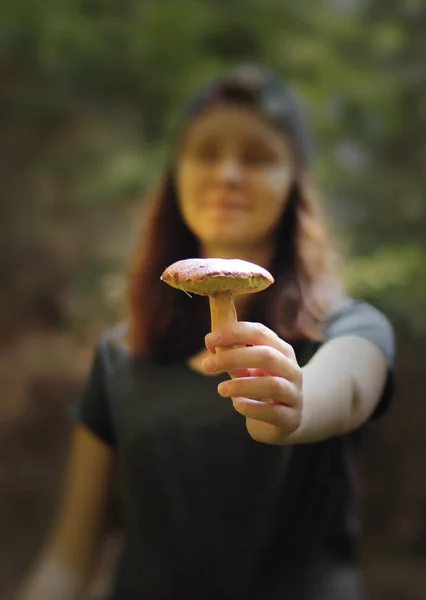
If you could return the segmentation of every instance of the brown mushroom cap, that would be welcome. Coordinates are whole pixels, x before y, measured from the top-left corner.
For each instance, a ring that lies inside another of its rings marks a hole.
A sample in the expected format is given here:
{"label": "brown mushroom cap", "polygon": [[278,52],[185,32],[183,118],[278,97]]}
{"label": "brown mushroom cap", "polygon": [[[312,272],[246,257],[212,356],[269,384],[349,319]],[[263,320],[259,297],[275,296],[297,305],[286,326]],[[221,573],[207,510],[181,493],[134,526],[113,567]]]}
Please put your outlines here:
{"label": "brown mushroom cap", "polygon": [[207,259],[195,258],[178,261],[166,268],[162,275],[161,280],[173,287],[184,291],[201,295],[212,295],[223,292],[230,292],[236,294],[243,294],[257,292],[266,288],[274,282],[272,275],[265,269],[253,263],[238,259],[205,258]]}

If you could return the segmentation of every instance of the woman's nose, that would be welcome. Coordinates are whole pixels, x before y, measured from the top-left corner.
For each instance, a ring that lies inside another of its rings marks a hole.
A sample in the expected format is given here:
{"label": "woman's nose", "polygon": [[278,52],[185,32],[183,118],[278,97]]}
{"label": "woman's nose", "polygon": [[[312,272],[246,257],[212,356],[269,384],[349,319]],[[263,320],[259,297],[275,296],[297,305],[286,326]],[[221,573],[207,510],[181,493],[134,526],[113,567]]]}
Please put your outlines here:
{"label": "woman's nose", "polygon": [[241,163],[236,158],[230,157],[222,159],[218,165],[218,174],[221,179],[227,182],[233,183],[237,183],[241,180],[243,175],[243,171]]}

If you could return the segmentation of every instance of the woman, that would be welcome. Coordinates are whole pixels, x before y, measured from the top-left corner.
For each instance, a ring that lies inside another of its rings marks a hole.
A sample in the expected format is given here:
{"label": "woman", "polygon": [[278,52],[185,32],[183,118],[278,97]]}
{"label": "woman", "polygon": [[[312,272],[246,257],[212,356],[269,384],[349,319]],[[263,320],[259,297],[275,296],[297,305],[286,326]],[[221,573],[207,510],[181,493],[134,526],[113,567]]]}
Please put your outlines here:
{"label": "woman", "polygon": [[[234,599],[357,600],[363,597],[357,558],[357,531],[353,505],[353,469],[357,442],[365,424],[385,411],[391,395],[391,377],[394,348],[392,328],[386,318],[370,305],[346,298],[334,273],[330,242],[321,218],[319,200],[308,171],[310,145],[297,103],[270,72],[241,68],[204,86],[190,105],[171,153],[170,166],[151,199],[129,270],[129,309],[127,321],[106,334],[97,348],[89,381],[77,409],[67,486],[60,515],[39,567],[25,588],[24,599],[79,599],[93,565],[105,520],[110,487],[116,469],[125,542],[110,597],[119,600]],[[262,293],[237,298],[238,323],[233,327],[209,334],[209,308],[204,297],[189,298],[159,281],[163,269],[176,260],[197,256],[238,257],[268,268],[276,283]],[[241,346],[216,355],[215,346]]]}

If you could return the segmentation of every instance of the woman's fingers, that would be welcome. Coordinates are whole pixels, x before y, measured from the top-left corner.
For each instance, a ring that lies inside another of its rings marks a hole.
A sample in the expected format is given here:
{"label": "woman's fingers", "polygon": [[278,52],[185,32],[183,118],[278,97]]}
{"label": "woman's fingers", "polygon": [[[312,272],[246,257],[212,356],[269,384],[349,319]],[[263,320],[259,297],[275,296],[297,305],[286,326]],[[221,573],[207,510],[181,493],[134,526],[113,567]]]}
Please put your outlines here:
{"label": "woman's fingers", "polygon": [[264,376],[266,377],[248,377],[235,379],[219,383],[218,390],[222,396],[236,398],[241,397],[259,401],[271,404],[271,402],[292,407],[297,404],[299,397],[299,393],[295,386],[287,380],[279,377]]}
{"label": "woman's fingers", "polygon": [[[303,402],[302,385],[303,376],[302,370],[298,364],[292,347],[264,325],[247,322],[237,322],[227,328],[208,334],[205,340],[211,355],[203,363],[205,370],[210,373],[227,371],[234,378],[220,384],[217,389],[222,396],[231,398],[235,409],[247,418],[247,423],[258,421],[278,428],[281,434],[287,435],[299,427]],[[226,350],[216,353],[216,347],[226,348]]]}
{"label": "woman's fingers", "polygon": [[302,375],[301,370],[296,361],[292,361],[278,350],[269,346],[253,346],[229,350],[216,354],[210,356],[203,361],[203,366],[208,373],[227,371],[226,372],[233,373],[240,369],[259,369],[264,373],[275,376],[283,377],[297,383],[301,383]]}
{"label": "woman's fingers", "polygon": [[235,345],[248,346],[259,346],[259,345],[272,347],[291,359],[295,359],[294,351],[291,345],[284,341],[271,330],[262,324],[240,321],[220,330],[208,334],[205,338],[206,347],[213,353],[216,347],[230,347]]}
{"label": "woman's fingers", "polygon": [[229,375],[231,375],[231,377],[238,378],[248,377],[252,376],[251,373],[252,369],[243,368],[239,368],[241,369],[235,369],[231,371],[229,371]]}
{"label": "woman's fingers", "polygon": [[245,368],[243,369],[236,369],[229,371],[228,372],[230,376],[234,378],[245,377],[263,377],[264,373],[262,369],[254,368]]}
{"label": "woman's fingers", "polygon": [[296,408],[278,404],[273,405],[268,403],[261,402],[247,398],[237,397],[232,399],[235,410],[247,418],[256,421],[260,421],[279,428],[283,435],[287,435],[294,431],[300,426],[301,418],[301,406]]}

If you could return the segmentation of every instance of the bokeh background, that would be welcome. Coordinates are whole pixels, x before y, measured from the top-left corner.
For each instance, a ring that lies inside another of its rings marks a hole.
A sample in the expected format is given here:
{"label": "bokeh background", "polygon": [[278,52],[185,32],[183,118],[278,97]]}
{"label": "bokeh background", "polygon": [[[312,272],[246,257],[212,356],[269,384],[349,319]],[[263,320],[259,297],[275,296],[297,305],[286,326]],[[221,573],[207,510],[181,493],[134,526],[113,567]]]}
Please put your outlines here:
{"label": "bokeh background", "polygon": [[238,61],[257,61],[275,67],[303,99],[316,133],[317,158],[315,171],[328,205],[344,257],[342,272],[352,295],[370,300],[390,317],[398,333],[397,398],[386,418],[371,426],[359,462],[359,503],[363,521],[362,552],[370,597],[375,600],[421,600],[426,598],[426,282],[425,271],[426,243],[426,3],[421,0],[216,0],[206,1],[128,0],[4,0],[0,18],[0,162],[1,166],[0,261],[1,276],[0,305],[0,600],[12,598],[17,584],[35,557],[46,534],[59,497],[69,430],[67,407],[78,395],[90,364],[93,346],[106,327],[122,317],[123,273],[144,195],[167,159],[167,148],[186,97],[203,79]]}

